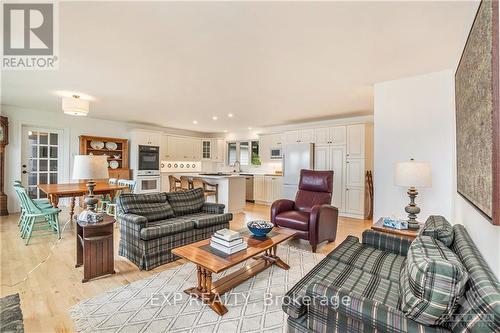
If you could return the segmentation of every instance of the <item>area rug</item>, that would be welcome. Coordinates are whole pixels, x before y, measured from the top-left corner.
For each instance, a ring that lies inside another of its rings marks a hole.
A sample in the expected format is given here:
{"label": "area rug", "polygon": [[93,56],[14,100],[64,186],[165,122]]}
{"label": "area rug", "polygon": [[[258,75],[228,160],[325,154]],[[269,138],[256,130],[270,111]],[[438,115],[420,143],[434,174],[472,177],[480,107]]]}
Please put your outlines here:
{"label": "area rug", "polygon": [[11,295],[0,298],[0,332],[24,332],[23,317],[20,305],[20,301],[19,294],[15,294]]}
{"label": "area rug", "polygon": [[[281,302],[285,293],[321,260],[325,255],[309,252],[285,245],[278,246],[278,256],[290,265],[290,270],[283,270],[274,265],[223,295],[221,300],[229,310],[224,316],[219,316],[205,304],[187,295],[183,291],[197,284],[194,264],[189,263],[166,270],[156,275],[107,292],[81,302],[69,310],[77,331],[86,332],[201,332],[205,333],[212,332],[286,332],[286,316],[281,307]],[[218,275],[213,275],[213,281],[242,267],[246,263],[242,264]]]}

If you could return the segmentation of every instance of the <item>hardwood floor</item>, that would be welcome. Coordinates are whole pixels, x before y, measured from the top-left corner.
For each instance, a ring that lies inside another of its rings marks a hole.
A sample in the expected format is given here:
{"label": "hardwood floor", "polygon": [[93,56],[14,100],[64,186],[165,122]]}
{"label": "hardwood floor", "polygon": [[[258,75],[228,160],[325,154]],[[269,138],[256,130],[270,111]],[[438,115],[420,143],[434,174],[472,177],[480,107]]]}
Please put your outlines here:
{"label": "hardwood floor", "polygon": [[[73,332],[74,328],[69,313],[69,309],[81,300],[97,295],[106,291],[158,273],[176,265],[184,264],[183,259],[167,264],[150,271],[141,271],[134,265],[126,259],[117,255],[119,233],[116,228],[114,243],[115,247],[115,266],[116,274],[91,281],[83,284],[81,280],[83,275],[83,268],[75,268],[76,250],[75,232],[76,227],[74,222],[69,222],[64,231],[62,240],[58,243],[55,235],[32,238],[29,245],[25,246],[18,233],[17,223],[19,215],[0,216],[0,238],[1,260],[0,279],[1,283],[0,292],[1,297],[15,293],[20,293],[25,328],[25,332]],[[327,254],[349,235],[361,236],[362,231],[371,226],[372,220],[357,220],[340,217],[336,242],[330,243],[324,243],[318,247],[318,252]],[[238,230],[242,228],[246,222],[255,219],[269,219],[269,206],[248,204],[244,213],[236,214],[230,228]],[[286,243],[303,249],[310,250],[310,246],[304,241],[293,239]],[[69,211],[65,208],[61,214],[61,227],[69,218]],[[50,257],[34,271],[29,276],[25,281],[13,286],[24,279],[27,274],[48,256]]]}

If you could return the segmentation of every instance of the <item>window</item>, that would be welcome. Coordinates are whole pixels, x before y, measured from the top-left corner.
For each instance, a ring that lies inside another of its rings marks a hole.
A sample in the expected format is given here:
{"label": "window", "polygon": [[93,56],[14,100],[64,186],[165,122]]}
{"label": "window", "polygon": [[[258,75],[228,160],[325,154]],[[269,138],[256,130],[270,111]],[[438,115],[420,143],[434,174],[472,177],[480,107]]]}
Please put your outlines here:
{"label": "window", "polygon": [[248,141],[228,142],[228,150],[227,161],[228,165],[233,165],[236,161],[240,161],[240,165],[261,165],[259,154],[259,141]]}
{"label": "window", "polygon": [[237,159],[237,143],[235,142],[229,142],[228,145],[228,161],[227,159],[228,165],[233,165]]}

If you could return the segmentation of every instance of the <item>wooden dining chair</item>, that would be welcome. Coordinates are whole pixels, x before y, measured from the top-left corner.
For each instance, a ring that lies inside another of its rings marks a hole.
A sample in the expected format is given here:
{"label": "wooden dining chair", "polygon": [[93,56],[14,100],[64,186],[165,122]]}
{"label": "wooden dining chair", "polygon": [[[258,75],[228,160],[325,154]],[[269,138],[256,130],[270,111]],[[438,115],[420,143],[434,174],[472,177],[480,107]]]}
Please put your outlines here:
{"label": "wooden dining chair", "polygon": [[211,184],[201,178],[196,177],[192,179],[192,187],[195,188],[202,188],[204,192],[205,197],[211,196],[215,196],[215,202],[218,203],[218,184]]}
{"label": "wooden dining chair", "polygon": [[181,176],[180,179],[180,185],[181,191],[186,191],[190,189],[192,189],[192,183],[188,176]]}
{"label": "wooden dining chair", "polygon": [[168,180],[169,178],[169,191],[172,192],[176,192],[181,190],[181,180],[172,175],[169,175]]}

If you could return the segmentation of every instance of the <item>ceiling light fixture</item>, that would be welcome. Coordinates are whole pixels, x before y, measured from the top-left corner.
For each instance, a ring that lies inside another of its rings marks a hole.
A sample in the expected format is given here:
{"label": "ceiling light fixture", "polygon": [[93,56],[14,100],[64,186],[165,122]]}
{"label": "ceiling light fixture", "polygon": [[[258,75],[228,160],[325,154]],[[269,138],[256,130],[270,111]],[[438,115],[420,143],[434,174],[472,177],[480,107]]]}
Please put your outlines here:
{"label": "ceiling light fixture", "polygon": [[214,120],[214,121],[218,119],[218,117],[216,116],[212,116],[212,120]]}
{"label": "ceiling light fixture", "polygon": [[229,131],[227,130],[223,130],[224,133],[227,133]]}
{"label": "ceiling light fixture", "polygon": [[194,119],[193,124],[198,124],[197,120],[195,120]]}
{"label": "ceiling light fixture", "polygon": [[80,99],[80,95],[74,95],[71,97],[64,97],[62,100],[62,108],[64,113],[69,115],[78,116],[86,116],[89,112],[89,102],[85,100]]}
{"label": "ceiling light fixture", "polygon": [[231,118],[233,117],[233,114],[232,113],[228,113],[228,115],[227,116]]}
{"label": "ceiling light fixture", "polygon": [[248,127],[248,130],[252,130],[252,127]]}

